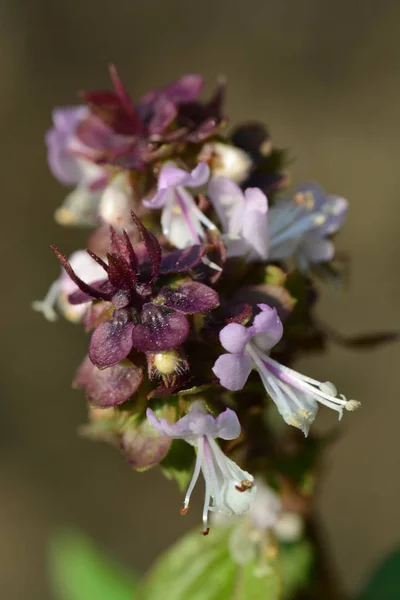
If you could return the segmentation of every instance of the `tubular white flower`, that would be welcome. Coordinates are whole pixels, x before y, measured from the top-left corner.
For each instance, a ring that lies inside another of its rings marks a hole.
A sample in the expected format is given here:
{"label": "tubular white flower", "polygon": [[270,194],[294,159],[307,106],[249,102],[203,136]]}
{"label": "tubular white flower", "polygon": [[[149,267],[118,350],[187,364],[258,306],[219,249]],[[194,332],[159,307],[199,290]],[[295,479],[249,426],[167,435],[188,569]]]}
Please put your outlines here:
{"label": "tubular white flower", "polygon": [[207,535],[209,531],[208,517],[210,511],[223,513],[227,516],[244,514],[249,508],[256,492],[253,476],[241,468],[224,454],[216,442],[214,438],[235,439],[240,433],[240,425],[236,414],[228,408],[215,419],[206,412],[203,402],[194,402],[188,414],[173,425],[168,424],[165,420],[158,420],[151,409],[147,409],[147,416],[149,420],[159,433],[173,438],[181,438],[197,448],[197,456],[192,478],[189,484],[181,510],[181,514],[186,514],[189,509],[191,496],[201,472],[205,481],[205,495],[202,518],[203,522],[203,534]]}
{"label": "tubular white flower", "polygon": [[321,382],[301,374],[277,362],[269,356],[269,351],[282,339],[283,327],[275,309],[265,304],[259,304],[260,313],[255,316],[252,325],[248,327],[233,323],[226,325],[220,332],[221,345],[229,352],[220,356],[214,364],[213,371],[219,379],[221,384],[228,389],[235,391],[243,388],[253,367],[257,370],[267,392],[276,405],[283,418],[287,423],[300,429],[307,435],[311,424],[314,420],[320,403],[338,412],[341,419],[344,410],[353,411],[360,407],[360,402],[346,399],[344,395],[338,395],[336,388],[331,382]]}

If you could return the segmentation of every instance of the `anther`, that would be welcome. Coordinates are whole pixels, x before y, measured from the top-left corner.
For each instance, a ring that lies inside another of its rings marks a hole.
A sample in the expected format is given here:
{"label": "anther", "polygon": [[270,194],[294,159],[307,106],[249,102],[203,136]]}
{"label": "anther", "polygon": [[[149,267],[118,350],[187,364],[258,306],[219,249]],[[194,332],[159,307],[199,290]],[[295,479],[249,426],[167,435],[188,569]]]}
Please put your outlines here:
{"label": "anther", "polygon": [[239,487],[237,484],[235,487],[236,490],[240,492],[244,492],[253,487],[253,483],[249,480],[242,480]]}
{"label": "anther", "polygon": [[347,402],[344,406],[345,409],[349,411],[354,411],[358,409],[361,405],[361,402],[353,399],[348,401]]}

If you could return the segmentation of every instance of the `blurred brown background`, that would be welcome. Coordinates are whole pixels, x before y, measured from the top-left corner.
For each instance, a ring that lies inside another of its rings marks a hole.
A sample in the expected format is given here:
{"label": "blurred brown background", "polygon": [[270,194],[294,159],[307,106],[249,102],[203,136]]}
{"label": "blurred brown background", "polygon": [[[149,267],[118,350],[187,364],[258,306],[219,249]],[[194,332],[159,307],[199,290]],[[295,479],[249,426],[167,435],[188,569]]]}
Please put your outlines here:
{"label": "blurred brown background", "polygon": [[[179,518],[180,495],[175,487],[156,472],[134,475],[119,454],[111,448],[79,439],[74,431],[85,419],[84,397],[70,389],[70,379],[87,346],[81,330],[65,322],[50,324],[29,309],[30,302],[42,296],[59,269],[47,245],[53,241],[68,253],[82,244],[85,233],[60,229],[51,217],[66,192],[48,172],[42,135],[50,124],[52,106],[75,102],[75,90],[108,86],[107,62],[114,61],[135,97],[186,72],[203,72],[212,86],[217,74],[226,73],[230,82],[228,107],[232,122],[248,117],[268,122],[277,145],[289,147],[297,160],[292,169],[294,181],[312,178],[351,200],[351,211],[338,246],[352,251],[351,288],[341,293],[326,289],[318,313],[344,333],[399,328],[400,284],[399,206],[400,194],[399,100],[400,88],[400,4],[396,1],[365,2],[314,0],[201,0],[112,0],[2,0],[0,5],[1,51],[1,232],[2,314],[0,456],[0,579],[3,599],[50,600],[45,577],[46,546],[53,531],[62,524],[73,524],[88,532],[129,566],[140,569],[199,517],[193,509],[186,520]],[[342,440],[330,451],[319,504],[339,571],[349,591],[356,588],[376,559],[400,540],[399,417],[399,345],[390,345],[378,351],[357,353],[334,347],[327,357],[305,359],[300,366],[310,375],[335,381],[340,390],[363,401],[362,411],[344,416]],[[333,420],[326,412],[320,424]]]}

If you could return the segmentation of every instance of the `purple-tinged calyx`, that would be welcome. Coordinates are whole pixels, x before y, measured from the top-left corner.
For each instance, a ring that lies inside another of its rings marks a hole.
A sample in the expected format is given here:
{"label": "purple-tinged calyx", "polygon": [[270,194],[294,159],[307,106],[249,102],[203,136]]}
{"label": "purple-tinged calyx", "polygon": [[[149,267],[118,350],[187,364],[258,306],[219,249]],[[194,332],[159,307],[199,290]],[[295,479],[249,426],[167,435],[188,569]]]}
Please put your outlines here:
{"label": "purple-tinged calyx", "polygon": [[220,331],[220,343],[229,353],[219,356],[212,370],[225,388],[235,391],[243,388],[253,367],[257,370],[267,392],[276,405],[285,422],[300,429],[307,435],[311,424],[314,420],[320,403],[336,410],[341,418],[344,409],[352,411],[360,407],[360,402],[346,399],[343,395],[338,396],[335,386],[329,382],[321,382],[301,374],[277,362],[267,354],[279,342],[283,333],[283,327],[275,309],[265,304],[259,304],[260,313],[255,316],[252,326],[246,327],[236,323],[229,324]]}
{"label": "purple-tinged calyx", "polygon": [[334,243],[329,239],[342,225],[348,209],[348,203],[344,198],[327,195],[319,185],[314,183],[309,183],[298,187],[292,198],[281,198],[269,211],[269,227],[270,243],[269,260],[282,260],[294,254],[300,270],[306,270],[310,264],[330,261],[334,255]]}
{"label": "purple-tinged calyx", "polygon": [[186,314],[210,311],[218,305],[218,294],[203,284],[192,282],[182,284],[177,290],[169,292],[169,288],[164,287],[160,290],[155,285],[159,276],[164,272],[163,268],[169,273],[181,272],[199,262],[203,255],[195,250],[189,260],[187,253],[180,259],[175,253],[172,261],[168,261],[168,254],[164,258],[164,267],[159,240],[145,227],[133,212],[132,217],[138,229],[148,256],[148,262],[140,265],[127,232],[117,233],[112,227],[110,246],[106,262],[92,252],[88,251],[94,262],[103,269],[107,277],[90,285],[80,278],[65,256],[61,254],[57,248],[53,248],[61,263],[78,290],[69,297],[71,304],[84,304],[94,299],[112,302],[113,312],[111,319],[100,323],[94,331],[90,342],[89,357],[98,368],[105,368],[115,365],[127,357],[133,348],[141,352],[156,353],[174,349],[181,345],[188,337],[190,326]]}
{"label": "purple-tinged calyx", "polygon": [[147,418],[154,427],[160,434],[173,439],[183,439],[197,448],[197,456],[193,475],[186,494],[181,513],[186,514],[189,508],[190,498],[201,471],[205,480],[205,498],[203,510],[203,534],[207,535],[209,531],[208,518],[209,511],[223,512],[228,515],[241,515],[248,510],[254,498],[256,491],[253,475],[243,470],[224,454],[216,442],[216,438],[231,440],[236,438],[240,435],[241,427],[235,412],[227,408],[216,418],[208,413],[203,402],[197,401],[191,405],[189,413],[174,424],[170,424],[164,419],[158,420],[151,408],[147,408]]}

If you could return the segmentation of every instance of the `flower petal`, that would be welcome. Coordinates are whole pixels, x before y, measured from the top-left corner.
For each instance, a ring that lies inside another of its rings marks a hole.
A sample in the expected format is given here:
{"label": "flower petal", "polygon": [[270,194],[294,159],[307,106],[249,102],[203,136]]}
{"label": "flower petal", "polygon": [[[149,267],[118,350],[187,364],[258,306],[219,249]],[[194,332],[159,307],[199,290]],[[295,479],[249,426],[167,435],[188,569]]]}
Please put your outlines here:
{"label": "flower petal", "polygon": [[89,350],[89,356],[92,363],[101,369],[115,365],[127,357],[132,347],[132,332],[135,326],[132,322],[121,322],[117,320],[113,320],[100,324],[93,333],[90,343]]}
{"label": "flower petal", "polygon": [[54,127],[47,132],[46,137],[46,141],[48,152],[48,161],[50,169],[54,176],[62,183],[66,185],[73,185],[79,182],[81,175],[80,163],[75,155],[71,153],[69,148],[72,138],[74,137],[77,125],[80,120],[86,117],[88,110],[86,106],[74,106],[70,107],[56,108],[53,112],[53,117]]}
{"label": "flower petal", "polygon": [[269,239],[267,214],[268,206],[267,199],[263,192],[257,188],[249,188],[245,191],[246,205],[241,231],[242,236],[246,242],[249,249],[251,249],[247,259],[267,260],[269,249]]}
{"label": "flower petal", "polygon": [[244,386],[252,369],[252,362],[249,357],[245,355],[223,354],[216,361],[212,370],[219,379],[221,385],[226,388],[233,391],[241,390]]}
{"label": "flower petal", "polygon": [[165,435],[171,438],[182,438],[189,439],[204,435],[209,435],[215,438],[218,434],[218,430],[215,419],[211,414],[207,413],[203,403],[197,402],[192,404],[190,411],[183,417],[173,424],[168,423],[165,419],[158,419],[151,408],[147,409],[146,414],[148,419],[153,426],[160,434]]}
{"label": "flower petal", "polygon": [[134,347],[141,352],[158,352],[175,348],[184,342],[188,335],[189,331],[189,323],[186,317],[182,314],[168,311],[166,308],[149,303],[143,306],[141,318],[143,323],[134,326],[132,337],[132,342]]}
{"label": "flower petal", "polygon": [[220,332],[220,341],[223,347],[228,351],[237,354],[242,353],[244,350],[246,345],[249,341],[253,335],[251,330],[238,323],[228,323]]}
{"label": "flower petal", "polygon": [[190,178],[188,178],[184,184],[187,187],[195,188],[200,187],[206,183],[209,177],[210,173],[210,169],[208,165],[204,162],[200,162],[190,174]]}
{"label": "flower petal", "polygon": [[235,439],[240,436],[241,428],[240,423],[238,418],[235,412],[227,407],[223,412],[219,414],[216,420],[218,432],[218,437],[222,439],[229,440]]}
{"label": "flower petal", "polygon": [[303,241],[298,251],[300,261],[303,256],[306,263],[317,263],[330,261],[334,256],[335,247],[332,241],[321,237],[316,234],[312,235],[311,232]]}
{"label": "flower petal", "polygon": [[165,164],[161,169],[159,176],[158,183],[158,189],[159,191],[184,185],[189,176],[190,179],[190,174],[186,171],[177,167],[172,162]]}
{"label": "flower petal", "polygon": [[233,235],[237,235],[241,228],[241,218],[245,209],[245,201],[243,193],[239,186],[229,179],[225,177],[212,177],[208,186],[207,194],[216,211],[225,233]]}
{"label": "flower petal", "polygon": [[283,334],[283,326],[275,308],[270,307],[266,304],[257,304],[261,311],[259,314],[255,316],[252,328],[254,337],[254,341],[259,348],[265,352],[269,351],[274,346],[279,342]]}

